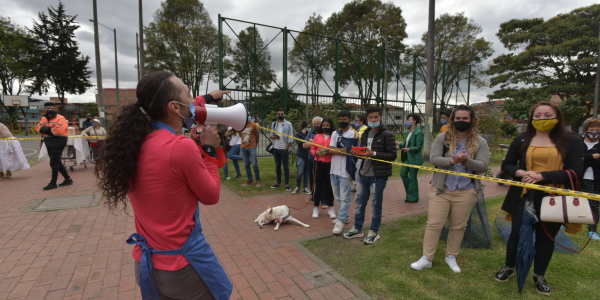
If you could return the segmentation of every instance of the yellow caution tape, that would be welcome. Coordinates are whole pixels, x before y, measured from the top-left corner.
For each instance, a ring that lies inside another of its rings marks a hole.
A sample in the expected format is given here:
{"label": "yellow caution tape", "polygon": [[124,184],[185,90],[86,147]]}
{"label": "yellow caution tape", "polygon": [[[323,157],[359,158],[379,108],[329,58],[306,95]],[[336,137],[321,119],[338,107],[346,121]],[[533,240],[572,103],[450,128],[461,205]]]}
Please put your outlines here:
{"label": "yellow caution tape", "polygon": [[[44,138],[45,137],[38,137],[36,138],[4,138],[0,139],[1,140],[40,140]],[[106,136],[68,136],[68,138],[76,139],[77,138],[106,138]]]}
{"label": "yellow caution tape", "polygon": [[[391,164],[401,166],[436,172],[461,176],[471,178],[515,186],[543,191],[549,193],[574,196],[585,198],[592,200],[600,201],[600,195],[596,194],[552,187],[503,179],[479,175],[458,172],[435,168],[389,161],[382,160],[363,156],[355,155],[334,149],[328,147],[328,150],[363,159],[367,159]],[[322,145],[315,144],[301,139],[278,132],[264,127],[259,126],[259,128],[305,143],[316,146],[323,147]]]}

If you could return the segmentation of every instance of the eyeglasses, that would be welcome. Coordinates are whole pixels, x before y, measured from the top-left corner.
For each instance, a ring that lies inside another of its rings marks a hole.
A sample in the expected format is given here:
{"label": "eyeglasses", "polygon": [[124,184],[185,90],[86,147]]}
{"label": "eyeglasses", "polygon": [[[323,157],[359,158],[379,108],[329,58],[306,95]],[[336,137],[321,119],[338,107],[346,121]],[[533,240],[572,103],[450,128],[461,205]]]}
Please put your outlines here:
{"label": "eyeglasses", "polygon": [[278,114],[278,116],[285,116],[285,114]]}

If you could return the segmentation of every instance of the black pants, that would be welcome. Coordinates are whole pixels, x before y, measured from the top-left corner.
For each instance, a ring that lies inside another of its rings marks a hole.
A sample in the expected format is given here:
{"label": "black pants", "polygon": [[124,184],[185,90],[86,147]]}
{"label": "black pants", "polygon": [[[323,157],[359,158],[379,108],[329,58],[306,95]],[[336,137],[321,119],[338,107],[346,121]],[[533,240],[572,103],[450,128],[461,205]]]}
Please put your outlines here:
{"label": "black pants", "polygon": [[315,206],[319,206],[322,202],[323,205],[334,206],[332,186],[331,187],[330,171],[331,163],[316,161],[315,180],[315,186],[313,198],[313,202]]}
{"label": "black pants", "polygon": [[[156,286],[157,290],[161,296],[161,300],[181,299],[200,300],[214,300],[214,297],[203,280],[190,263],[185,267],[175,271],[170,271],[155,269],[152,270],[151,277]],[[135,272],[136,284],[140,286],[140,262],[135,261]]]}
{"label": "black pants", "polygon": [[305,167],[308,169],[309,176],[309,180],[311,195],[311,201],[314,193],[314,174],[315,160],[313,159],[308,159]]}
{"label": "black pants", "polygon": [[[535,244],[536,254],[534,260],[534,273],[543,277],[551,260],[554,250],[554,243],[545,232],[540,221],[533,225],[535,232],[536,239]],[[509,238],[507,244],[506,260],[505,263],[508,267],[514,268],[516,266],[517,256],[517,250],[519,238],[519,233],[522,225],[524,209],[527,196],[520,199],[515,215],[513,215],[512,226],[512,230]],[[545,222],[548,232],[555,238],[562,224],[558,223]],[[541,203],[541,198],[538,202],[534,200],[534,205],[539,219],[539,214]]]}
{"label": "black pants", "polygon": [[52,178],[50,183],[57,184],[58,174],[60,172],[62,176],[66,179],[70,178],[64,166],[61,161],[61,157],[64,149],[64,147],[48,147],[47,149],[50,160],[50,166],[52,170]]}
{"label": "black pants", "polygon": [[[581,191],[591,193],[600,194],[600,188],[598,188],[595,184],[593,180],[582,179],[581,184]],[[600,201],[590,200],[589,199],[589,203],[592,211],[597,220],[598,220],[600,211]],[[591,232],[596,232],[596,225],[588,225],[588,230]]]}

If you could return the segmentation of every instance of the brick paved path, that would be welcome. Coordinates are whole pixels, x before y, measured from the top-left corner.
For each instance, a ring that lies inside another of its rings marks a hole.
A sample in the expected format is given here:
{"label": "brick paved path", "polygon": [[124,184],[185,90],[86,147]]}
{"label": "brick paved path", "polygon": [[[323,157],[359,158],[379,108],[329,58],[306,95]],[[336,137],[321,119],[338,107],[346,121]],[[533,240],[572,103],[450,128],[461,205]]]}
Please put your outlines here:
{"label": "brick paved path", "polygon": [[[134,261],[131,256],[132,246],[126,245],[125,240],[134,230],[134,217],[123,213],[114,216],[103,206],[45,212],[19,212],[39,198],[97,194],[92,168],[78,167],[70,173],[75,181],[73,185],[49,191],[41,191],[50,179],[50,169],[46,161],[27,170],[16,172],[9,181],[0,181],[0,299],[141,299],[134,277]],[[331,220],[322,209],[320,219],[311,219],[311,206],[299,211],[291,211],[294,217],[310,225],[308,229],[296,225],[284,224],[277,233],[271,223],[261,230],[254,222],[257,216],[268,207],[284,204],[300,208],[306,203],[307,195],[282,194],[241,199],[223,188],[220,203],[214,206],[201,206],[201,219],[205,234],[235,286],[232,299],[347,299],[360,297],[363,293],[339,281],[322,286],[311,284],[304,275],[326,270],[291,243],[297,239],[326,234],[332,230]],[[385,191],[383,221],[409,215],[426,212],[428,187],[431,175],[419,177],[421,200],[418,204],[405,203],[403,187],[400,180],[389,181]],[[508,189],[489,182],[486,188],[486,197],[503,194]],[[370,222],[370,208],[365,221]]]}

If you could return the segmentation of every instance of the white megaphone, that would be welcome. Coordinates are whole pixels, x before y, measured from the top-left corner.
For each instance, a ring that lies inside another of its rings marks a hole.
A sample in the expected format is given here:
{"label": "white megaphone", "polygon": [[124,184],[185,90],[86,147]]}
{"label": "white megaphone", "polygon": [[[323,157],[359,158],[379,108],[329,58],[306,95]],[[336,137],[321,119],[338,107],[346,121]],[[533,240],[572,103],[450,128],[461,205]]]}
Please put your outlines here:
{"label": "white megaphone", "polygon": [[196,122],[203,125],[211,125],[222,124],[230,126],[236,131],[241,131],[245,129],[248,119],[248,112],[244,104],[240,103],[229,107],[222,108],[215,105],[202,103],[202,104],[196,106]]}

